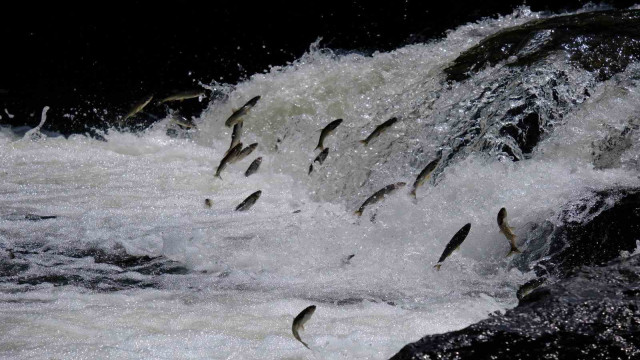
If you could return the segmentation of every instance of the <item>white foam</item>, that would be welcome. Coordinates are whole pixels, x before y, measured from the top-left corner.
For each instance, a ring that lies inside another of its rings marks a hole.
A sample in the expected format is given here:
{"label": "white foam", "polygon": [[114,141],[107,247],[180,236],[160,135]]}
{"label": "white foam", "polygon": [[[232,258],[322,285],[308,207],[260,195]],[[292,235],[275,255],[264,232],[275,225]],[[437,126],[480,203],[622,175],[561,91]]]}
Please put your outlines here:
{"label": "white foam", "polygon": [[[194,274],[159,277],[160,290],[148,289],[99,294],[78,288],[42,286],[27,293],[0,292],[0,355],[17,359],[53,357],[70,358],[227,358],[250,359],[314,358],[333,359],[390,357],[405,344],[426,335],[462,328],[496,311],[515,306],[515,288],[533,276],[513,269],[506,255],[510,246],[495,224],[497,211],[504,206],[520,240],[526,238],[526,224],[551,218],[562,206],[590,189],[602,189],[613,185],[638,186],[637,170],[630,168],[595,170],[590,161],[590,143],[600,136],[597,117],[606,115],[610,123],[627,121],[637,103],[635,90],[624,92],[615,78],[598,87],[595,95],[561,123],[528,160],[512,163],[473,153],[449,166],[436,187],[428,183],[418,190],[417,205],[410,200],[408,187],[369,209],[359,220],[352,213],[374,190],[400,179],[412,183],[416,172],[409,164],[415,155],[392,146],[425,146],[425,158],[431,157],[452,124],[433,120],[469,90],[463,85],[452,86],[450,99],[429,99],[430,93],[442,87],[442,68],[464,50],[501,29],[537,18],[541,15],[521,10],[513,15],[462,26],[435,43],[413,45],[367,57],[356,54],[340,56],[316,47],[290,66],[275,67],[234,87],[212,84],[228,92],[228,101],[214,102],[198,122],[199,131],[193,140],[166,137],[167,118],[141,134],[109,132],[106,143],[81,136],[50,138],[35,142],[20,141],[3,130],[0,134],[0,209],[3,214],[22,211],[59,216],[53,221],[15,222],[0,220],[0,244],[33,249],[97,248],[112,251],[118,245],[133,255],[165,256],[186,265]],[[222,125],[228,116],[256,94],[263,97],[244,119],[243,142],[261,144],[251,157],[227,167],[219,181],[212,176],[229,143],[231,129]],[[390,116],[425,113],[431,105],[433,116],[419,116],[414,123],[399,123],[366,148],[357,142]],[[346,119],[324,143],[331,148],[326,163],[307,176],[321,128],[336,118]],[[319,307],[301,335],[314,351],[307,350],[290,335],[292,318],[301,310],[312,303]],[[467,240],[436,272],[433,267],[448,241],[465,222],[473,224]],[[234,212],[234,207],[257,189],[263,194],[250,211]],[[244,175],[247,166],[257,156],[264,157],[259,171],[247,179]],[[214,201],[211,210],[202,205],[205,197]],[[102,267],[87,260],[79,264],[84,267]],[[341,260],[348,254],[356,254],[347,265]],[[369,168],[378,171],[374,177],[365,176]],[[124,277],[148,277],[125,272]]]}

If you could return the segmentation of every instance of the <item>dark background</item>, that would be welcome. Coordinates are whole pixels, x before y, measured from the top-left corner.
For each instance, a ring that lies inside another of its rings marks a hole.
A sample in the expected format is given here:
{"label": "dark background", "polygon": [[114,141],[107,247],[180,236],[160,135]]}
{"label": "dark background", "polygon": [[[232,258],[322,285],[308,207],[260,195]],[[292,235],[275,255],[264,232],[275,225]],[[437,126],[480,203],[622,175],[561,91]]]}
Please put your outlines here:
{"label": "dark background", "polygon": [[[199,80],[207,84],[214,80],[231,84],[267,69],[272,65],[282,65],[297,58],[306,51],[311,43],[322,37],[321,45],[339,51],[358,51],[366,54],[378,50],[390,50],[406,44],[425,41],[443,36],[445,31],[465,23],[512,12],[521,2],[442,1],[438,2],[407,0],[375,4],[371,1],[356,0],[339,2],[229,2],[209,1],[165,3],[138,1],[75,5],[21,3],[0,15],[0,30],[2,34],[0,77],[0,124],[35,126],[39,122],[41,109],[45,104],[52,107],[46,127],[67,133],[85,131],[87,127],[101,126],[104,108],[110,111],[107,117],[125,114],[132,103],[150,94],[192,88]],[[528,6],[534,11],[552,11],[575,10],[585,5],[588,1],[528,1]],[[629,7],[634,1],[609,1],[613,7]],[[74,121],[60,116],[70,111],[79,114]],[[5,116],[4,107],[16,116],[12,120]]]}

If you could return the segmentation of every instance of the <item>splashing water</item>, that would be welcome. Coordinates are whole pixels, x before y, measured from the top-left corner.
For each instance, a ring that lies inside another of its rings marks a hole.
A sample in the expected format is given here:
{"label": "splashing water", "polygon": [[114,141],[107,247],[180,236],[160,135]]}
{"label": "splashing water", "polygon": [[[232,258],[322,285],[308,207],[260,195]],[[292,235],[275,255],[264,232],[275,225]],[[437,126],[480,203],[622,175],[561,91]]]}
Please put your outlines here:
{"label": "splashing water", "polygon": [[[464,82],[446,83],[442,70],[462,52],[497,31],[538,18],[542,15],[522,9],[511,15],[462,26],[440,41],[407,46],[388,53],[337,55],[316,45],[295,63],[256,75],[234,87],[212,84],[229,95],[226,100],[215,100],[197,122],[199,130],[189,138],[167,137],[168,118],[139,134],[111,131],[104,142],[78,135],[22,143],[11,129],[1,128],[0,213],[55,214],[57,219],[30,222],[0,220],[0,244],[16,253],[16,259],[1,258],[4,274],[0,289],[0,356],[18,359],[45,358],[162,358],[180,359],[385,358],[424,335],[458,329],[516,305],[515,289],[533,276],[512,266],[515,257],[504,258],[510,246],[496,225],[496,212],[504,206],[522,246],[527,224],[551,219],[564,204],[591,189],[638,185],[637,133],[629,134],[631,146],[620,152],[619,166],[597,170],[592,163],[592,144],[637,118],[639,68],[636,64],[605,82],[597,83],[592,73],[569,66],[560,56],[522,75],[505,66],[488,67]],[[554,127],[534,150],[515,154],[523,161],[511,162],[501,150],[507,140],[498,133],[501,115],[520,105],[527,94],[536,94],[539,114]],[[260,143],[254,154],[224,170],[221,181],[212,176],[229,145],[231,130],[222,124],[232,112],[257,94],[262,98],[244,119],[243,144]],[[372,192],[397,181],[412,183],[419,171],[440,152],[447,155],[434,180],[418,189],[416,204],[408,197],[409,186],[366,210],[360,220],[352,213]],[[99,252],[168,258],[185,268],[183,272],[140,271],[87,256]],[[321,128],[338,117],[345,120],[325,141],[330,150],[325,162],[308,175]],[[432,268],[452,235],[468,221],[473,225],[467,239],[437,272]],[[291,334],[292,318],[311,303],[319,307],[300,335],[313,351],[304,348]],[[366,146],[359,143],[378,125],[394,116],[401,120]],[[232,211],[243,199],[260,189],[263,195],[248,212]],[[259,155],[264,159],[257,173],[245,178],[246,166]],[[556,80],[558,102],[544,91],[558,72],[567,76]],[[105,291],[105,278],[121,287],[117,292]],[[523,76],[516,87],[508,81],[515,76]],[[212,208],[204,207],[205,197],[212,199]],[[583,88],[590,88],[591,98],[583,97]]]}

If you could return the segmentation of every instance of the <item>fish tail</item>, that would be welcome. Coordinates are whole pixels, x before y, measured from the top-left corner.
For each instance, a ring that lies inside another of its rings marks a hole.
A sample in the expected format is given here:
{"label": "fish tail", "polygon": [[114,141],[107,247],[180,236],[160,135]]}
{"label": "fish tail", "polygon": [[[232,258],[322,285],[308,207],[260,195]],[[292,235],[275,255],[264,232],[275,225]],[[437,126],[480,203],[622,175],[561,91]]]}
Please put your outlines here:
{"label": "fish tail", "polygon": [[219,173],[216,173],[215,176],[217,178],[221,180],[222,180],[222,179]]}
{"label": "fish tail", "polygon": [[417,198],[416,189],[414,188],[410,193],[410,195],[414,198],[412,199],[417,200]]}
{"label": "fish tail", "polygon": [[360,140],[359,142],[366,145],[367,143],[367,141],[365,140]]}
{"label": "fish tail", "polygon": [[355,213],[355,215],[360,216],[362,216],[363,211],[359,209],[360,210],[356,210]]}
{"label": "fish tail", "polygon": [[518,254],[522,253],[521,250],[519,250],[516,246],[512,246],[509,252],[506,257],[508,257],[515,253],[519,253]]}
{"label": "fish tail", "polygon": [[319,148],[322,152],[324,150],[324,146],[321,144],[320,144],[313,150],[318,150]]}
{"label": "fish tail", "polygon": [[440,270],[441,264],[437,264],[433,267],[438,271]]}

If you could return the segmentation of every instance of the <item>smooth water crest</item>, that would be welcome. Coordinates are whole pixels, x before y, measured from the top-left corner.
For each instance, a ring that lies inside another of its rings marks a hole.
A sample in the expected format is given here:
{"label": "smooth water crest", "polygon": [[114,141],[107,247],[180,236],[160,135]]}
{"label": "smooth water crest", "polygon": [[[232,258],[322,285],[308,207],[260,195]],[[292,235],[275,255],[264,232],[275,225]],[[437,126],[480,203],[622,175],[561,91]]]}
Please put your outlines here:
{"label": "smooth water crest", "polygon": [[[67,138],[32,130],[26,136],[14,129],[1,128],[0,135],[0,320],[0,357],[15,359],[89,359],[385,359],[421,336],[459,329],[517,304],[516,289],[534,275],[516,255],[506,257],[510,245],[495,223],[498,211],[505,206],[520,248],[526,251],[532,224],[554,220],[562,206],[588,192],[613,186],[640,186],[639,132],[624,129],[637,129],[640,65],[633,63],[606,81],[597,81],[597,74],[572,65],[562,53],[522,70],[501,64],[484,68],[465,81],[447,81],[444,69],[460,54],[493,33],[543,17],[524,8],[506,17],[484,20],[451,30],[443,40],[407,46],[387,53],[338,55],[316,44],[296,62],[258,74],[237,85],[210,84],[227,96],[212,101],[193,129],[172,137],[166,134],[173,121],[165,118],[143,132],[109,130],[103,142],[78,134]],[[223,170],[219,180],[213,175],[230,143],[231,129],[223,124],[234,111],[258,94],[262,98],[244,117],[242,144],[259,143],[253,154]],[[531,100],[541,123],[548,124],[535,146],[520,146],[501,131],[509,114]],[[326,160],[309,172],[322,127],[339,118],[344,120],[323,143],[329,150]],[[472,223],[468,238],[437,270],[433,268],[451,237],[466,223]],[[365,210],[361,218],[353,214],[366,199],[384,186],[402,181],[408,184]],[[299,334],[312,350],[305,348],[291,333],[292,320],[302,309],[313,304],[318,308]],[[418,189],[415,201],[409,194],[417,174],[437,156],[443,156],[431,179]],[[395,116],[399,120],[366,145],[360,143],[380,124]],[[237,204],[259,189],[263,194],[248,211],[234,211]],[[258,155],[264,158],[256,174],[245,177],[245,170]],[[603,152],[594,153],[602,143],[615,143]],[[529,47],[545,41],[542,33]]]}

